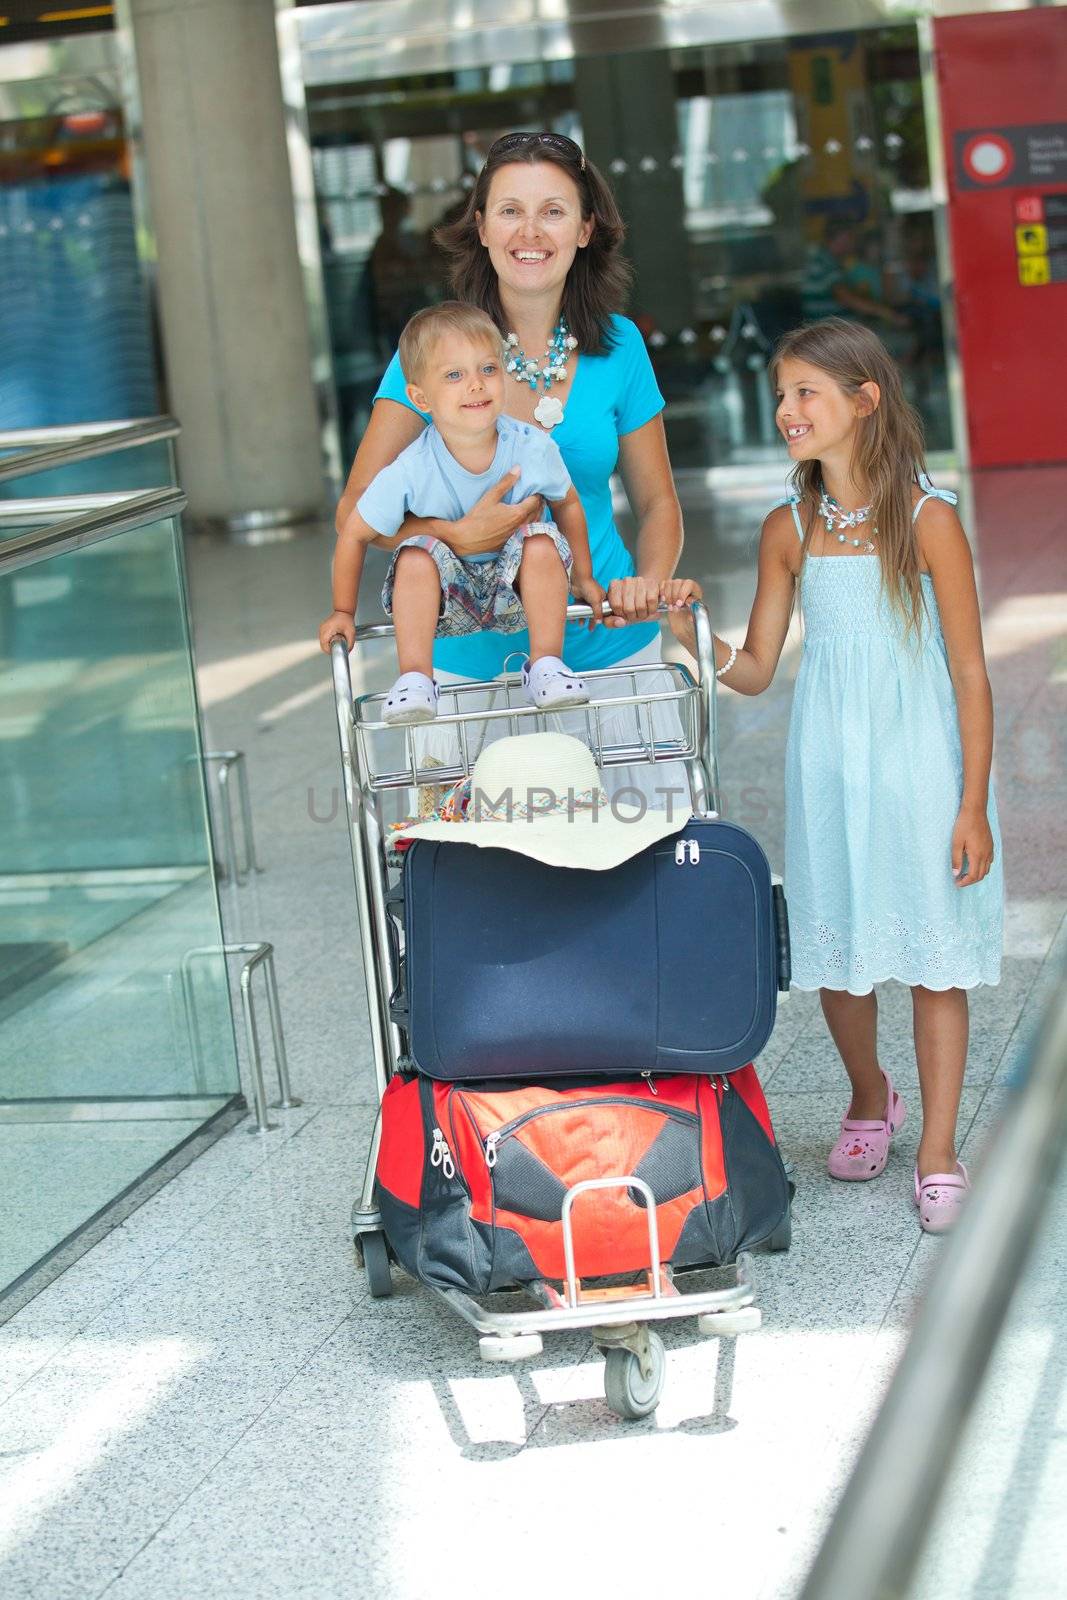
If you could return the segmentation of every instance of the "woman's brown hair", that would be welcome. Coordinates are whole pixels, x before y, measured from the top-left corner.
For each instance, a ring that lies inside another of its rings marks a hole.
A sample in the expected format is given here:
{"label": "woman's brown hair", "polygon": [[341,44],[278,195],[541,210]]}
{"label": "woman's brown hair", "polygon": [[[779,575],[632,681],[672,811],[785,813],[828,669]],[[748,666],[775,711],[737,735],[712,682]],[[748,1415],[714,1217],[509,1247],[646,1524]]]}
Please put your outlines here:
{"label": "woman's brown hair", "polygon": [[587,247],[578,250],[563,287],[562,313],[581,354],[600,355],[614,343],[609,323],[611,316],[624,308],[633,270],[620,252],[626,228],[608,183],[574,142],[551,133],[505,136],[494,143],[458,220],[435,230],[434,239],[451,260],[451,284],[457,297],[486,311],[503,333],[507,333],[496,271],[478,235],[479,216],[484,218],[493,175],[504,165],[551,162],[564,171],[578,189],[582,219],[595,224]]}
{"label": "woman's brown hair", "polygon": [[[883,589],[905,623],[906,631],[921,634],[925,606],[920,577],[918,541],[913,518],[913,487],[926,472],[922,423],[904,395],[899,370],[876,335],[860,323],[831,316],[789,332],[778,343],[768,369],[776,388],[780,363],[787,359],[807,362],[829,376],[849,396],[857,395],[864,383],[878,384],[881,401],[870,413],[858,417],[849,472],[868,487],[872,509],[871,522],[878,528],[875,549],[880,561]],[[807,555],[816,526],[822,483],[820,462],[816,459],[797,462],[789,478],[805,512],[803,554]]]}

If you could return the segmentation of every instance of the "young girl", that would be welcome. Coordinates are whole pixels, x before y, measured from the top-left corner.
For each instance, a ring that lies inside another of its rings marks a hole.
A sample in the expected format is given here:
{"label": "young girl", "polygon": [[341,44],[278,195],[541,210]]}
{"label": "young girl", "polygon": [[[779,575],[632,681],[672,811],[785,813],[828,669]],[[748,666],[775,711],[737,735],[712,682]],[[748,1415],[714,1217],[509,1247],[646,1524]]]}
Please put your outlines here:
{"label": "young girl", "polygon": [[[819,990],[824,1014],[852,1085],[852,1098],[827,1164],[835,1179],[870,1180],[884,1171],[892,1138],[904,1122],[905,1105],[878,1060],[876,984],[892,978],[910,985],[923,1120],[913,1191],[923,1229],[940,1233],[952,1224],[969,1184],[955,1151],[955,1131],[968,1043],[967,988],[999,982],[1004,904],[999,831],[990,782],[993,718],[970,549],[949,494],[932,489],[925,475],[920,423],[904,397],[898,372],[877,337],[857,323],[830,317],[784,336],[772,360],[778,423],[793,462],[793,496],[763,523],[756,596],[743,649],[715,640],[717,675],[742,694],[759,694],[773,680],[799,588],[805,632],[786,753],[786,879],[796,986]],[[701,593],[696,583],[677,579],[663,586],[663,598],[678,609]],[[676,609],[671,624],[684,643],[693,631],[687,610]]]}

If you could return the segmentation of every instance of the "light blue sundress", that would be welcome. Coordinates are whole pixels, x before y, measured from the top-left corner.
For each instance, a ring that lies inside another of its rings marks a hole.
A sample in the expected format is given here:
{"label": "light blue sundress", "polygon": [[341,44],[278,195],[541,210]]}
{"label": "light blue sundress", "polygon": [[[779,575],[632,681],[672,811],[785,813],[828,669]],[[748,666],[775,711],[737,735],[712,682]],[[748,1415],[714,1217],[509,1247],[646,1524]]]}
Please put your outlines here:
{"label": "light blue sundress", "polygon": [[[791,934],[793,984],[804,991],[824,987],[863,995],[888,978],[936,990],[998,983],[1000,975],[1004,895],[1001,840],[992,786],[987,814],[996,850],[991,871],[980,883],[958,889],[952,876],[951,840],[962,793],[962,757],[957,707],[932,579],[921,575],[927,615],[920,641],[904,636],[904,622],[883,593],[879,558],[869,555],[806,556],[801,582],[804,639],[786,751],[785,881]],[[791,508],[798,535],[804,537],[795,500]],[[934,494],[954,504],[955,495],[935,490]]]}

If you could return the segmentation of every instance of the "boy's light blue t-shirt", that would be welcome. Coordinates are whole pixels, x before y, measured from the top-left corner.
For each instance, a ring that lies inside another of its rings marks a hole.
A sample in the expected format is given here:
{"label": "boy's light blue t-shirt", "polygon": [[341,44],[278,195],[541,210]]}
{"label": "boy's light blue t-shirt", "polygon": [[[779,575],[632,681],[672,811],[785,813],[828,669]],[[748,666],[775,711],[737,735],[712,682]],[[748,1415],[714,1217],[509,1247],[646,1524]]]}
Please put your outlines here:
{"label": "boy's light blue t-shirt", "polygon": [[[618,461],[620,437],[643,426],[663,409],[664,404],[641,333],[631,320],[617,315],[610,318],[609,337],[615,341],[602,356],[581,355],[574,366],[572,380],[554,392],[563,400],[566,415],[547,437],[557,447],[582,502],[587,521],[594,574],[605,589],[612,580],[634,575],[634,564],[614,522],[610,481]],[[439,669],[486,681],[503,671],[506,657],[528,647],[528,634],[497,635],[489,632],[435,640],[434,663]],[[610,665],[639,651],[658,636],[658,623],[590,630],[574,623],[567,628],[563,656],[576,672]],[[412,409],[398,357],[394,355],[374,399],[391,399]]]}
{"label": "boy's light blue t-shirt", "polygon": [[559,450],[550,436],[537,427],[502,414],[497,420],[497,448],[491,465],[484,473],[471,473],[454,458],[433,423],[393,461],[378,473],[358,502],[357,510],[366,523],[385,538],[394,537],[408,514],[456,521],[470,511],[482,495],[517,465],[521,474],[503,499],[513,504],[535,493],[552,502],[564,499],[572,484]]}

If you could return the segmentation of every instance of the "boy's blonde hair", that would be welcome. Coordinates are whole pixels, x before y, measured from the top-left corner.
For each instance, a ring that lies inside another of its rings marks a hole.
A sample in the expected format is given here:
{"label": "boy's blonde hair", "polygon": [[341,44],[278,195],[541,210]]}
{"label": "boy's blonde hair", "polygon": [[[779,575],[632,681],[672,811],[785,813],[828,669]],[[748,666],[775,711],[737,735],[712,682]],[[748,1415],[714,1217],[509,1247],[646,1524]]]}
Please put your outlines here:
{"label": "boy's blonde hair", "polygon": [[422,309],[409,320],[399,338],[399,359],[407,383],[420,383],[434,347],[441,337],[448,333],[458,334],[474,342],[485,342],[499,357],[503,347],[503,339],[496,325],[486,313],[476,307],[457,301],[448,301]]}

